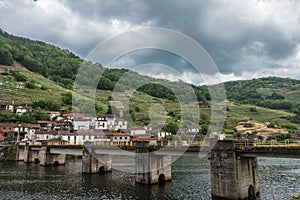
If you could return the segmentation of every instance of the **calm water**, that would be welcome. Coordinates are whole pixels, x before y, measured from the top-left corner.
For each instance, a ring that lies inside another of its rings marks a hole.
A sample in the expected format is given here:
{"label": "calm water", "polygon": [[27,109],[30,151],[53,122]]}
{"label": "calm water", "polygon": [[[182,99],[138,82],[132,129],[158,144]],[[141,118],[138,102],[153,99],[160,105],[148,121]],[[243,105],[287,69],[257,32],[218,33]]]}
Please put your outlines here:
{"label": "calm water", "polygon": [[[81,160],[75,161],[68,161],[65,166],[53,167],[43,167],[33,164],[25,164],[21,162],[17,163],[13,162],[9,163],[0,162],[0,199],[198,199],[211,199],[210,193],[209,164],[206,159],[200,159],[196,157],[182,157],[172,164],[173,180],[162,186],[158,185],[148,186],[140,185],[136,185],[134,181],[134,175],[132,174],[114,170],[113,172],[103,175],[86,175],[81,173]],[[292,193],[300,193],[300,160],[287,159],[261,158],[259,161],[259,170],[261,189],[261,199],[265,200],[274,199],[278,200],[287,199]]]}

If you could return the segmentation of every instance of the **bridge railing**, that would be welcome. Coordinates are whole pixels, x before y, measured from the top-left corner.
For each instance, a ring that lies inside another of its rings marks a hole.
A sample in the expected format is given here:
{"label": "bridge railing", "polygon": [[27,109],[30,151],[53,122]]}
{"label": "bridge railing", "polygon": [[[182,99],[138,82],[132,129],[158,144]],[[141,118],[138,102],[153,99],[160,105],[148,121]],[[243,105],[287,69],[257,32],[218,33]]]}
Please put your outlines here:
{"label": "bridge railing", "polygon": [[284,148],[293,147],[300,147],[300,143],[294,143],[289,140],[280,141],[274,140],[264,141],[266,140],[259,140],[253,141],[255,140],[244,140],[240,141],[237,141],[235,144],[235,148],[239,149],[256,148],[266,148],[264,147],[271,148],[275,148],[286,147]]}

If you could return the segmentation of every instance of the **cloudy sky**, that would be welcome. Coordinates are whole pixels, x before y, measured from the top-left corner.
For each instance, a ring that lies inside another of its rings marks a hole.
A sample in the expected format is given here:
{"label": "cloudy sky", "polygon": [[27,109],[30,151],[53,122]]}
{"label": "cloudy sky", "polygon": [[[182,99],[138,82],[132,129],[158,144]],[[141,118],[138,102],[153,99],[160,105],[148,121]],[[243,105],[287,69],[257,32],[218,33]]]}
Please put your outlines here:
{"label": "cloudy sky", "polygon": [[[70,50],[84,59],[97,45],[106,39],[120,33],[145,27],[161,27],[176,30],[194,39],[206,50],[218,67],[219,74],[208,74],[208,79],[214,82],[216,76],[220,75],[223,81],[270,76],[290,77],[300,79],[300,0],[249,0],[245,1],[233,0],[190,0],[184,1],[172,0],[59,0],[0,0],[0,28],[13,34],[51,43]],[[203,83],[203,81],[187,62],[170,53],[159,51],[144,50],[143,52],[137,52],[126,55],[116,61],[114,66],[131,68],[135,66],[150,63],[158,63],[153,69],[153,74],[161,78],[180,79],[197,84]],[[171,66],[180,74],[174,74],[171,70],[163,72],[158,70],[161,65]]]}

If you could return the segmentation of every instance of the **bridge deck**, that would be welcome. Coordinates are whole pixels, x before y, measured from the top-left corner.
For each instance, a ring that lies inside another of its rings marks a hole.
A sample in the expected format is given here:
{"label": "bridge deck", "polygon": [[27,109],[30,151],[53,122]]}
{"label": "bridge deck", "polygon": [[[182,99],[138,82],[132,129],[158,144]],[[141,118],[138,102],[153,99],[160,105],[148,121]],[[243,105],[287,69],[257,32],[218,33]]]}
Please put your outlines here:
{"label": "bridge deck", "polygon": [[266,145],[261,145],[257,146],[248,148],[247,147],[243,149],[238,149],[234,150],[239,154],[237,155],[248,157],[273,157],[292,158],[300,158],[300,145],[278,145],[274,146]]}

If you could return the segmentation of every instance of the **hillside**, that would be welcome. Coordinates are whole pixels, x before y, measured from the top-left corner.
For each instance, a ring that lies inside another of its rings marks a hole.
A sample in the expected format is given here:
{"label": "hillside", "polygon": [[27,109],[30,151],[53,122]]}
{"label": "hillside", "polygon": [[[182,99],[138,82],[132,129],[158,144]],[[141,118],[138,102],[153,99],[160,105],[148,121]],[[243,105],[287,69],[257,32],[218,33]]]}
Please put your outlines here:
{"label": "hillside", "polygon": [[[52,45],[37,41],[15,36],[5,32],[0,29],[0,64],[5,65],[12,65],[14,61],[16,61],[31,71],[39,74],[51,80],[68,89],[72,89],[74,81],[77,75],[79,69],[83,63],[83,60],[67,50],[63,50]],[[151,83],[155,82],[159,84],[148,84],[137,89],[140,91],[155,97],[162,98],[166,98],[170,100],[175,100],[176,98],[173,92],[160,85],[170,85],[177,90],[184,92],[184,88],[189,87],[189,84],[181,82],[172,82],[160,79],[155,79],[147,76],[143,76],[126,69],[105,69],[101,64],[85,62],[85,65],[90,65],[91,70],[97,68],[104,72],[101,77],[96,89],[105,90],[113,90],[120,79],[125,73],[129,77],[134,77],[127,80],[129,81],[123,84],[121,90],[136,89],[135,86],[145,82],[149,82]],[[209,95],[206,87],[194,87],[197,97],[199,101],[206,101]],[[82,83],[89,85],[91,79],[97,78],[93,72],[94,71],[88,71],[85,77],[82,78]],[[182,94],[183,97],[186,94]]]}
{"label": "hillside", "polygon": [[288,78],[269,77],[265,78],[262,78],[250,80],[237,81],[233,81],[224,83],[228,99],[235,102],[240,103],[244,103],[251,104],[273,109],[284,110],[296,113],[300,106],[300,80],[295,80]]}
{"label": "hillside", "polygon": [[[61,105],[62,103],[62,93],[70,92],[70,91],[58,85],[54,82],[46,78],[41,75],[35,73],[28,70],[18,63],[16,62],[11,66],[6,66],[0,65],[0,82],[3,84],[1,88],[0,99],[1,101],[5,101],[9,100],[9,103],[13,103],[17,105],[22,105],[27,104],[32,105],[33,102],[40,100],[47,100],[55,102]],[[25,86],[27,82],[32,84],[32,88],[26,88],[22,89],[17,87],[17,83],[24,83]],[[24,79],[22,81],[21,78],[17,79],[14,76],[14,72],[17,72],[18,75]]]}
{"label": "hillside", "polygon": [[[82,64],[83,60],[67,50],[63,50],[50,44],[14,36],[0,30],[0,75],[1,89],[0,101],[12,102],[16,105],[28,104],[40,109],[59,109],[66,112],[71,110],[72,96],[71,90],[78,70]],[[210,97],[207,86],[196,86],[181,82],[173,82],[141,75],[126,69],[105,69],[99,64],[88,63],[93,68],[97,67],[105,71],[98,83],[96,97],[96,108],[97,114],[111,113],[116,107],[121,118],[132,119],[138,125],[146,125],[150,123],[149,110],[154,105],[162,105],[163,109],[156,114],[159,119],[164,119],[175,127],[181,120],[181,109],[177,98],[183,98],[188,105],[190,100],[186,94],[187,88],[192,87],[198,99],[202,104],[199,124],[202,131],[206,132],[210,117]],[[224,83],[228,100],[227,105],[227,115],[224,129],[232,130],[240,121],[251,120],[264,123],[270,123],[275,126],[293,129],[299,128],[300,120],[300,81],[286,78],[269,77],[258,79],[228,82]],[[124,105],[119,102],[112,101],[112,92],[116,85],[124,75],[128,76],[116,93],[126,96],[127,92],[137,89],[130,98],[129,113],[123,113]],[[196,125],[191,122],[197,117],[191,115],[185,125]],[[26,84],[26,89],[15,88],[19,82]],[[87,76],[81,80],[83,84],[89,85],[90,81]],[[169,88],[173,88],[179,93],[175,95]],[[83,93],[76,97],[77,99],[85,98]],[[136,88],[136,84],[144,86]],[[151,84],[142,85],[146,82],[150,82]],[[87,74],[93,71],[86,71]]]}

